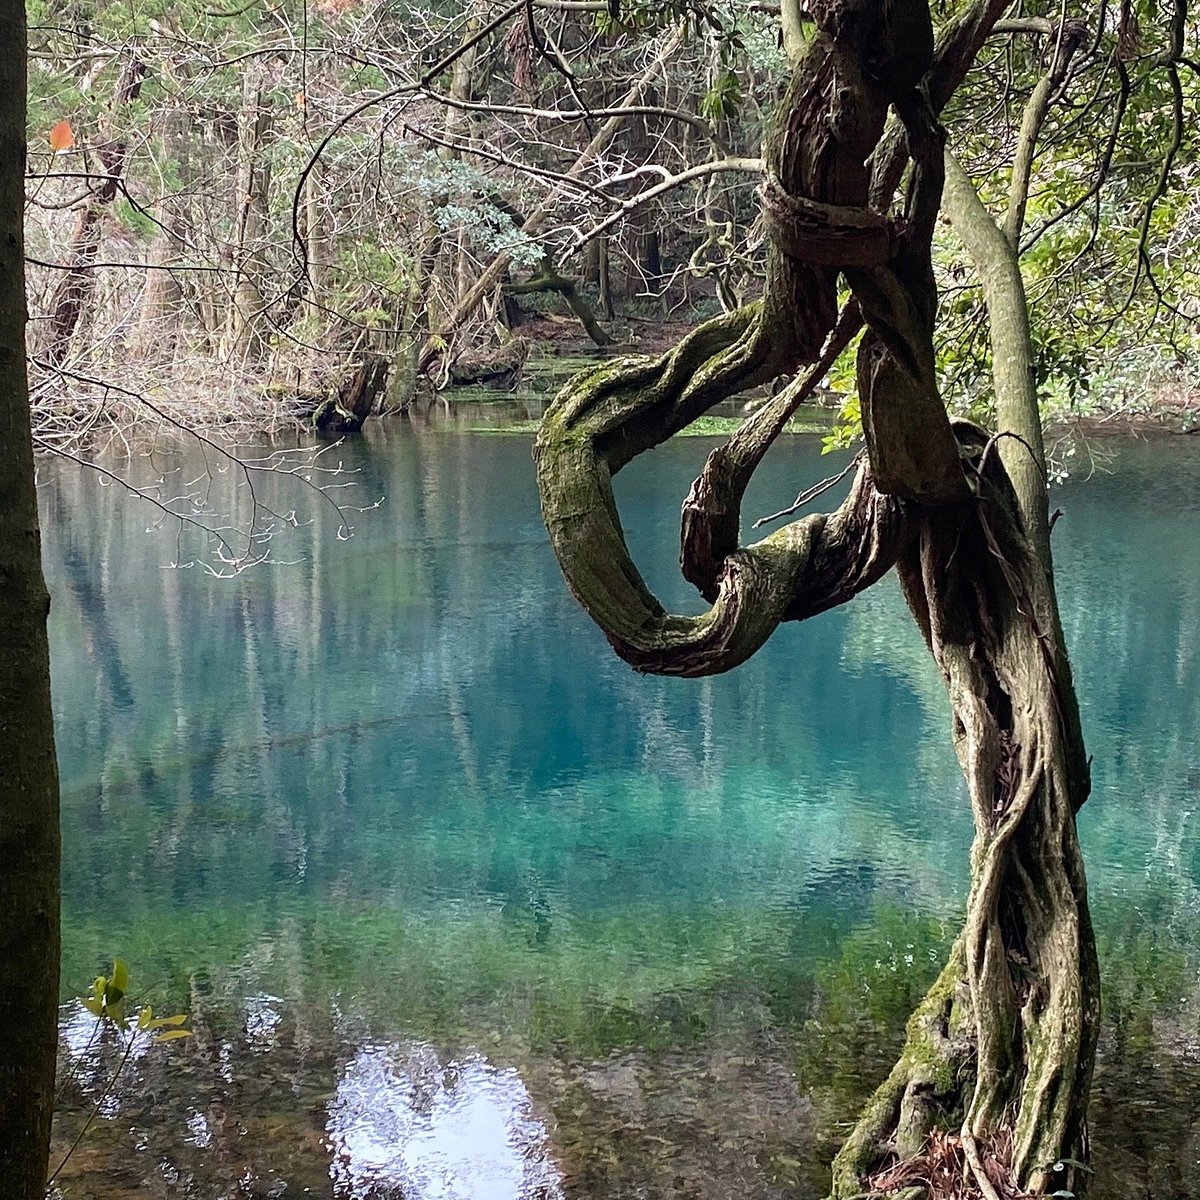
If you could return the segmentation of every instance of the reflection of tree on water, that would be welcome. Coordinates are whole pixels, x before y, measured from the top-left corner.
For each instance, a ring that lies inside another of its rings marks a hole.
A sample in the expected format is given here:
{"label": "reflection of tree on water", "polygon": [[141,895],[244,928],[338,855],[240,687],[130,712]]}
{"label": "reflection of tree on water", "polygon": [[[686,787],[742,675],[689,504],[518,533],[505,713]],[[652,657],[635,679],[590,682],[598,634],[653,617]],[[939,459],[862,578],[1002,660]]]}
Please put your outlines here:
{"label": "reflection of tree on water", "polygon": [[[889,588],[781,637],[778,655],[693,690],[612,670],[602,698],[570,667],[582,621],[561,591],[527,487],[528,446],[483,440],[389,436],[362,449],[370,494],[388,493],[388,509],[346,547],[318,529],[307,561],[219,584],[162,568],[163,543],[143,536],[143,516],[85,475],[46,489],[48,569],[54,577],[66,838],[66,979],[81,987],[115,950],[170,989],[154,1007],[189,1009],[193,1040],[140,1057],[118,1097],[120,1120],[97,1120],[82,1144],[66,1197],[225,1200],[236,1195],[332,1195],[329,1106],[367,1034],[344,1035],[330,1011],[350,998],[379,1047],[431,1044],[442,1063],[485,1049],[490,1070],[519,1072],[539,1112],[555,1115],[553,1144],[570,1198],[669,1194],[676,1177],[717,1200],[816,1195],[827,1181],[825,1145],[894,1057],[899,1029],[931,973],[929,921],[892,913],[950,914],[961,897],[964,831],[944,806],[931,833],[929,801],[961,786],[949,752],[911,730],[939,724],[945,702],[920,648],[894,638],[900,600]],[[1187,503],[1139,509],[1158,451],[1140,469],[1064,495],[1057,549],[1068,631],[1075,642],[1100,787],[1085,811],[1107,1012],[1096,1103],[1097,1200],[1198,1196],[1193,1108],[1200,1089],[1196,958],[1166,948],[1200,946],[1200,853],[1188,774],[1200,719],[1200,569],[1194,538],[1194,472],[1177,472]],[[674,558],[675,524],[649,519],[657,496],[688,487],[694,449],[619,480],[646,500],[628,532],[649,562]],[[69,1145],[89,1102],[77,1087],[59,1130]],[[787,496],[808,460],[785,446]],[[117,666],[133,706],[114,704]]]}
{"label": "reflection of tree on water", "polygon": [[[807,931],[828,950],[823,960],[794,960],[765,946],[686,988],[599,1006],[555,991],[553,966],[525,1012],[508,995],[468,1013],[465,1024],[499,1031],[483,1057],[473,1037],[449,1033],[469,977],[447,976],[442,1023],[424,1014],[342,1016],[330,982],[301,998],[279,999],[293,968],[278,955],[250,961],[197,988],[190,1016],[194,1039],[140,1051],[60,1181],[65,1200],[140,1197],[206,1200],[309,1194],[339,1200],[594,1200],[631,1195],[667,1196],[680,1178],[704,1200],[767,1200],[780,1194],[817,1195],[830,1142],[891,1056],[904,1018],[946,950],[946,930],[898,910],[882,910],[852,933]],[[1197,1040],[1199,960],[1157,945],[1157,920],[1172,898],[1147,890],[1123,928],[1103,943],[1110,965],[1108,1007],[1094,1107],[1098,1200],[1163,1199],[1200,1195],[1196,1164],[1200,1123],[1200,1044]],[[89,1047],[90,1019],[76,1005],[65,1012],[63,1071],[84,1055],[58,1128],[56,1162],[103,1088],[112,1048]],[[1196,923],[1177,932],[1200,945]]]}
{"label": "reflection of tree on water", "polygon": [[479,1055],[443,1062],[429,1046],[413,1043],[360,1047],[343,1069],[327,1125],[333,1156],[331,1171],[338,1197],[395,1195],[406,1200],[559,1200],[563,1195],[557,1169],[549,1155],[547,1128],[536,1118],[528,1091],[516,1070],[495,1068]]}

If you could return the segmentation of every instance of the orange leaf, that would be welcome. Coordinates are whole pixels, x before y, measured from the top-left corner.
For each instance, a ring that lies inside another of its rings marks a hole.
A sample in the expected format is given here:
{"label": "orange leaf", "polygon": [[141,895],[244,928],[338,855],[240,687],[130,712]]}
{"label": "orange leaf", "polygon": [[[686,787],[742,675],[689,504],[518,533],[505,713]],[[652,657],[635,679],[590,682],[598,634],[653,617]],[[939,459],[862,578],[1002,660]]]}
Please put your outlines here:
{"label": "orange leaf", "polygon": [[75,141],[73,132],[69,120],[60,120],[51,128],[48,139],[51,149],[56,153],[70,149]]}
{"label": "orange leaf", "polygon": [[302,110],[306,108],[307,99],[305,94],[302,90],[295,93],[295,101],[296,107]]}

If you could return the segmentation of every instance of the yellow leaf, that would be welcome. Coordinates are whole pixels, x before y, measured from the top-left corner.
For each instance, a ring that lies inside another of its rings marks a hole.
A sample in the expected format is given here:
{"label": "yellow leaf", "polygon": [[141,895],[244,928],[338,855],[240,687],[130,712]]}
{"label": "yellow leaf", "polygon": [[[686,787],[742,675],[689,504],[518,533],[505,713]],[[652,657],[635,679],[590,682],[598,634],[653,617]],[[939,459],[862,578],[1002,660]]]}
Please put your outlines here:
{"label": "yellow leaf", "polygon": [[173,1016],[157,1018],[148,1020],[145,1026],[146,1029],[153,1030],[171,1026],[181,1026],[187,1019],[187,1014],[178,1014]]}
{"label": "yellow leaf", "polygon": [[50,131],[48,140],[51,148],[55,153],[63,152],[73,147],[75,140],[72,128],[69,121],[64,119],[56,123]]}

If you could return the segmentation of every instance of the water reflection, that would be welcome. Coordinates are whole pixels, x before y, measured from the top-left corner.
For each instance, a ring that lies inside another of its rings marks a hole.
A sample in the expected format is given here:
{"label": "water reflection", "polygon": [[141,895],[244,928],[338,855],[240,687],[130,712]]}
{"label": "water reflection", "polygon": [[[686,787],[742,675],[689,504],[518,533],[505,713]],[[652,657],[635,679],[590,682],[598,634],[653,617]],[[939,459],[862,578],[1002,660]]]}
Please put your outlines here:
{"label": "water reflection", "polygon": [[[511,1182],[518,1154],[504,1138],[540,1113],[534,1161],[560,1165],[552,1184],[569,1198],[822,1196],[836,1133],[889,1066],[908,1011],[930,979],[958,920],[970,827],[938,677],[890,582],[804,626],[784,629],[738,673],[700,682],[640,678],[616,662],[564,589],[538,518],[527,442],[389,430],[353,448],[367,494],[389,498],[348,544],[318,523],[288,564],[223,583],[161,566],[175,551],[144,532],[144,515],[87,475],[48,466],[43,493],[64,814],[64,981],[74,992],[119,955],[155,986],[137,1000],[188,1014],[195,1038],[139,1054],[114,1093],[117,1119],[95,1121],[62,1181],[67,1198],[333,1195],[334,1185],[398,1192],[406,1170],[445,1181],[441,1146],[467,1146]],[[1105,1033],[1096,1104],[1097,1197],[1196,1195],[1193,1096],[1199,1095],[1200,846],[1195,729],[1200,728],[1200,446],[1122,447],[1114,475],[1066,488],[1055,536],[1058,576],[1097,785],[1081,821],[1105,980]],[[676,607],[696,604],[677,574],[677,506],[709,446],[695,443],[647,455],[617,479],[628,540],[655,586]],[[64,1068],[82,1063],[63,1105],[58,1148],[69,1146],[104,1084],[76,1009],[64,1010]],[[746,512],[771,512],[829,469],[810,444],[790,442],[756,480]],[[336,1164],[330,1142],[335,1111],[346,1134]],[[470,1084],[449,1086],[451,1063]]]}
{"label": "water reflection", "polygon": [[101,1022],[79,1002],[75,1001],[63,1007],[60,1022],[63,1067],[69,1085],[73,1085],[79,1094],[97,1106],[97,1115],[111,1120],[121,1112],[123,1088],[113,1086],[113,1081],[136,1074],[140,1062],[152,1046],[152,1037],[132,1024],[124,1031],[118,1031],[111,1023]]}
{"label": "water reflection", "polygon": [[337,1196],[348,1198],[396,1196],[397,1200],[562,1200],[559,1174],[549,1154],[547,1129],[535,1116],[528,1091],[516,1070],[495,1068],[479,1055],[442,1062],[430,1046],[413,1043],[360,1047],[342,1071],[327,1125],[333,1156],[332,1175]]}

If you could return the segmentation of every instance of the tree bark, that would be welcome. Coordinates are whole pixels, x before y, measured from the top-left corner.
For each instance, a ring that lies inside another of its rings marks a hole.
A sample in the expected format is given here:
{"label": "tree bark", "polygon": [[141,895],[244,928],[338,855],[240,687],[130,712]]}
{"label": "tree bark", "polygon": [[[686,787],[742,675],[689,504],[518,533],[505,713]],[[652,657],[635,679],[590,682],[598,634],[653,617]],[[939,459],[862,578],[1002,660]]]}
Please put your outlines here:
{"label": "tree bark", "polygon": [[[995,439],[970,425],[949,423],[937,389],[933,345],[936,299],[930,248],[942,190],[944,146],[933,113],[949,98],[1002,6],[988,0],[961,14],[934,47],[926,0],[848,0],[812,6],[816,29],[795,69],[768,145],[762,199],[770,248],[763,302],[701,326],[665,356],[599,367],[570,381],[546,415],[535,452],[544,520],[569,586],[621,656],[641,671],[702,676],[730,669],[754,653],[781,621],[802,619],[846,600],[897,564],[906,595],[947,686],[953,715],[952,736],[964,771],[976,827],[966,922],[945,970],[911,1020],[902,1057],[864,1112],[833,1165],[834,1200],[919,1186],[934,1171],[950,1170],[955,1195],[986,1198],[1086,1188],[1086,1105],[1099,1014],[1096,960],[1074,818],[1088,791],[1087,765],[1049,572],[1028,532]],[[720,400],[781,372],[816,363],[806,376],[755,413],[707,462],[684,505],[681,566],[712,606],[697,618],[668,613],[649,590],[628,555],[613,497],[610,477],[636,455],[666,439]],[[764,451],[862,323],[857,373],[869,459],[840,509],[795,520],[752,546],[738,545],[742,493]],[[902,224],[886,216],[904,164],[899,145],[911,155]],[[838,318],[837,290],[848,283],[853,303]]]}
{"label": "tree bark", "polygon": [[900,1190],[949,1165],[1000,1197],[1061,1188],[1083,1196],[1087,1178],[1074,1164],[1087,1159],[1085,1118],[1099,1016],[1098,970],[1074,815],[1088,795],[1090,777],[1050,577],[1022,525],[1016,497],[992,439],[967,429],[959,435],[977,492],[971,504],[925,513],[918,536],[903,547],[898,564],[903,589],[944,679],[951,702],[953,740],[966,778],[976,830],[965,925],[947,966],[909,1025],[904,1052],[835,1162],[833,1195],[839,1200],[862,1193],[864,1181],[877,1191]]}
{"label": "tree bark", "polygon": [[[179,246],[188,243],[187,202],[168,192],[160,196],[155,207],[160,227],[148,257],[155,268],[148,271],[139,306],[136,331],[131,339],[131,348],[141,359],[171,360],[179,338],[184,302],[182,282],[168,265],[175,259]],[[186,116],[179,112],[168,112],[162,119],[161,149],[166,158],[177,160],[182,190],[189,190],[191,183],[190,133]]]}
{"label": "tree bark", "polygon": [[0,647],[0,727],[4,735],[4,752],[0,760],[0,1172],[4,1193],[18,1200],[41,1200],[44,1193],[54,1092],[59,966],[59,857],[58,782],[54,746],[46,620],[49,602],[42,574],[26,371],[23,227],[26,108],[26,27],[23,0],[0,0],[0,618],[5,632]]}
{"label": "tree bark", "polygon": [[334,394],[321,403],[312,414],[313,428],[320,434],[337,435],[359,432],[386,389],[390,363],[381,355],[366,352],[361,362],[347,371],[337,383]]}
{"label": "tree bark", "polygon": [[948,151],[946,157],[946,182],[942,207],[976,267],[988,316],[998,428],[1007,434],[998,449],[1013,482],[1024,526],[1046,569],[1051,569],[1045,449],[1035,380],[1033,342],[1028,305],[1020,265],[1020,243],[1037,146],[1054,92],[1061,86],[1087,28],[1076,20],[1063,25],[1050,69],[1035,87],[1023,111],[1011,175],[1004,221],[999,226],[986,210],[970,178]]}
{"label": "tree bark", "polygon": [[1050,567],[1045,452],[1033,365],[1033,349],[1028,307],[1017,250],[991,218],[979,198],[973,184],[951,154],[947,153],[943,208],[975,264],[987,309],[997,426],[1016,436],[1002,442],[1000,450],[1021,502],[1021,511],[1028,534],[1043,556],[1044,565]]}

